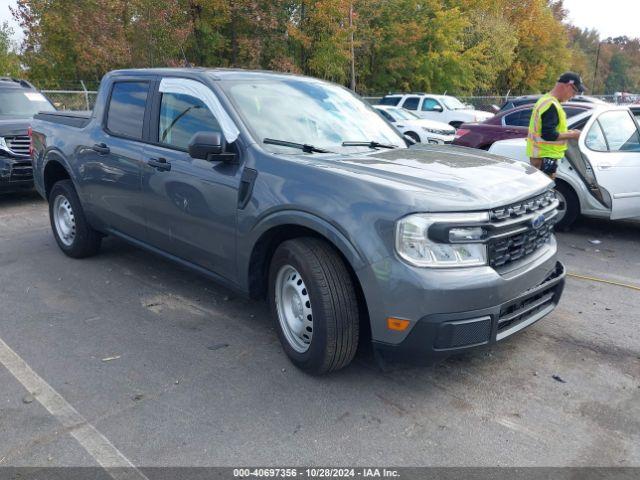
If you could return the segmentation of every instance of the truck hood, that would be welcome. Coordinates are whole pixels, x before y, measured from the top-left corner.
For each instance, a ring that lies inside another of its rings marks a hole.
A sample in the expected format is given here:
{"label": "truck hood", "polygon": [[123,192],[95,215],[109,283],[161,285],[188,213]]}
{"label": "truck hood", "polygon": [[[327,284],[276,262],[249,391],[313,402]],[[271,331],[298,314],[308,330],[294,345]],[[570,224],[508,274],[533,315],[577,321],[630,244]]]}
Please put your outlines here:
{"label": "truck hood", "polygon": [[27,130],[31,123],[31,118],[23,118],[21,119],[0,119],[0,136],[27,135]]}
{"label": "truck hood", "polygon": [[381,189],[392,189],[409,196],[417,211],[442,211],[481,210],[509,204],[530,197],[551,187],[553,183],[548,177],[529,165],[473,149],[448,145],[426,145],[422,144],[405,149],[383,150],[372,153],[313,157],[316,167],[329,168],[371,183],[378,184]]}

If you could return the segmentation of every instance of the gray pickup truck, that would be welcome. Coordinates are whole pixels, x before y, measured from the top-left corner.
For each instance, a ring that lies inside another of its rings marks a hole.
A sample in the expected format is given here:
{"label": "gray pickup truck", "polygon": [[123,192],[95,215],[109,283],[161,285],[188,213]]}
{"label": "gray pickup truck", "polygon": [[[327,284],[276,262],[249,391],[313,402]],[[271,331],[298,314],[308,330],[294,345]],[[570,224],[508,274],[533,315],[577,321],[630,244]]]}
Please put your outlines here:
{"label": "gray pickup truck", "polygon": [[76,258],[97,254],[103,235],[114,235],[195,270],[247,296],[268,299],[282,346],[294,365],[316,375],[349,365],[361,340],[371,338],[378,359],[433,359],[501,341],[550,313],[559,302],[564,282],[564,268],[557,260],[553,226],[558,204],[548,177],[519,162],[460,147],[413,145],[363,101],[343,87],[313,78],[265,72],[216,69],[147,69],[109,72],[103,79],[93,113],[62,112],[37,114],[33,126],[34,172],[37,191],[48,201],[53,234],[63,253]]}

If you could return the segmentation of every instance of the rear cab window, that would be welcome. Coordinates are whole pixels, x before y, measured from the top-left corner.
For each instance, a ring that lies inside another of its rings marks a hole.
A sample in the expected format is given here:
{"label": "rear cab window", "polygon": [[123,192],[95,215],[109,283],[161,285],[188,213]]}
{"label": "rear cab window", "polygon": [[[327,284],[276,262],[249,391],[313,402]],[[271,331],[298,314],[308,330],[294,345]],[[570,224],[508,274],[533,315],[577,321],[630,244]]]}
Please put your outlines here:
{"label": "rear cab window", "polygon": [[117,81],[113,84],[107,112],[106,129],[111,134],[137,140],[141,140],[143,136],[144,119],[149,89],[149,81]]}
{"label": "rear cab window", "polygon": [[382,105],[397,106],[401,99],[401,97],[397,96],[395,97],[384,97],[380,100],[379,104]]}
{"label": "rear cab window", "polygon": [[402,106],[404,108],[408,110],[412,110],[414,111],[418,109],[418,106],[420,101],[420,97],[417,97],[413,96],[415,97],[407,97],[404,102]]}

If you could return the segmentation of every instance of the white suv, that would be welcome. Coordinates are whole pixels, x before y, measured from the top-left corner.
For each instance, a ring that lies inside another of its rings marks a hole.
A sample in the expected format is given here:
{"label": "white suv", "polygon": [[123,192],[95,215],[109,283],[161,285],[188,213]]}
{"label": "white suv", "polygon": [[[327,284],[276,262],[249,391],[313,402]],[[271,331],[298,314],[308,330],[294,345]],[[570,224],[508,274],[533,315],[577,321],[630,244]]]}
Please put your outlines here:
{"label": "white suv", "polygon": [[445,95],[436,95],[420,93],[412,93],[410,94],[390,94],[383,97],[379,104],[400,107],[411,111],[423,118],[440,121],[457,128],[463,123],[481,122],[493,117],[493,113],[475,110],[464,104],[454,97]]}

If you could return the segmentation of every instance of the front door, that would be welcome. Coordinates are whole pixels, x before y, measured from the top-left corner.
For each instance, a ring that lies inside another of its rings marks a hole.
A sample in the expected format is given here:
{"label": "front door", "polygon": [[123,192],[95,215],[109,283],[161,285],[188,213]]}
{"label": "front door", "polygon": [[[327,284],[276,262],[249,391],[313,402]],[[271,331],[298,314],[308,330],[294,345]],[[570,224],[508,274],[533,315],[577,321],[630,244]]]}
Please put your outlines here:
{"label": "front door", "polygon": [[[235,280],[236,216],[241,167],[237,164],[191,158],[187,150],[189,142],[195,133],[203,131],[222,131],[216,117],[194,90],[191,94],[163,92],[158,95],[157,119],[152,119],[152,138],[157,138],[156,144],[146,146],[143,153],[146,163],[142,172],[142,187],[147,228],[147,243],[231,280]],[[196,82],[185,78],[185,82]]]}
{"label": "front door", "polygon": [[593,167],[597,183],[609,192],[612,204],[611,213],[611,219],[631,218],[640,216],[640,132],[637,124],[628,110],[624,109],[605,111],[588,122],[580,139],[580,147]]}

